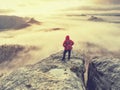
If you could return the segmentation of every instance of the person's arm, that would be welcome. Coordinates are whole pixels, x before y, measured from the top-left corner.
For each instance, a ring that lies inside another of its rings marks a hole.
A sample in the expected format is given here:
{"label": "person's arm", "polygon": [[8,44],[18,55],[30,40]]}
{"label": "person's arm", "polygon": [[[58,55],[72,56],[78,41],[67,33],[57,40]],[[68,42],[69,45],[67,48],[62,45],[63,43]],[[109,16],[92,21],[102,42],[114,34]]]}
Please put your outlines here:
{"label": "person's arm", "polygon": [[74,42],[72,40],[73,44],[74,46]]}
{"label": "person's arm", "polygon": [[74,45],[74,43],[71,39],[71,45]]}
{"label": "person's arm", "polygon": [[66,42],[65,44],[66,41],[63,42],[63,47],[66,47]]}

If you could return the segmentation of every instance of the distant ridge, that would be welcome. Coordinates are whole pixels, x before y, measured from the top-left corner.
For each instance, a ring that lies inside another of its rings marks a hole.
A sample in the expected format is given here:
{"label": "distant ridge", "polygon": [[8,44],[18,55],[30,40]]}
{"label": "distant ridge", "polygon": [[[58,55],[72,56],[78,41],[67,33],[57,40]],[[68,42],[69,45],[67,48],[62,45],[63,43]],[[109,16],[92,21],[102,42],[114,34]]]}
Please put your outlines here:
{"label": "distant ridge", "polygon": [[[40,25],[41,23],[33,18],[29,18],[27,16],[27,19],[23,17],[15,16],[14,16],[0,15],[0,31],[11,29],[22,29],[32,25],[33,24],[35,24]],[[27,20],[29,19],[29,21]]]}

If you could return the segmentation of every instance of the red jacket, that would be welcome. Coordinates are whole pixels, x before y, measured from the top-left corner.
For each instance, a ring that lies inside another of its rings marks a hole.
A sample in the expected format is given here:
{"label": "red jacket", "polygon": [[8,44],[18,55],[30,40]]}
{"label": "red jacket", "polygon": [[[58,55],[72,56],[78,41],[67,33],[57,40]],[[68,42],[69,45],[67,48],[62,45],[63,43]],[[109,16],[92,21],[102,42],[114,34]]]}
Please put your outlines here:
{"label": "red jacket", "polygon": [[66,38],[64,42],[63,43],[64,49],[67,50],[71,50],[73,45],[74,45],[74,42],[68,38],[70,37],[68,36],[66,36]]}

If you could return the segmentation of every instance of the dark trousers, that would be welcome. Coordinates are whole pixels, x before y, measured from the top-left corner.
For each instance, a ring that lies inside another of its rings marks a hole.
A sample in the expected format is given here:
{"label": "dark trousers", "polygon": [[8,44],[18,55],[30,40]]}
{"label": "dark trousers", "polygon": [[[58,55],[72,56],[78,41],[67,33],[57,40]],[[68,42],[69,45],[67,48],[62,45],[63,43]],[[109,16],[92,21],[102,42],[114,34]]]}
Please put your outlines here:
{"label": "dark trousers", "polygon": [[62,61],[63,60],[64,62],[66,55],[67,51],[68,53],[68,60],[70,60],[71,52],[71,50],[64,50],[63,55]]}

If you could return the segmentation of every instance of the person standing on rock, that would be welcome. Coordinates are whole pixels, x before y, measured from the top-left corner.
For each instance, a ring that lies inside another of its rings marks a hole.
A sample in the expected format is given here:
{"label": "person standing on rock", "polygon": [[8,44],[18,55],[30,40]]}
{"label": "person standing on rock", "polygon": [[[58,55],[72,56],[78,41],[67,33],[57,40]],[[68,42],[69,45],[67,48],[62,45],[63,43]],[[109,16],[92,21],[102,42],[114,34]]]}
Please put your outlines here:
{"label": "person standing on rock", "polygon": [[69,35],[67,35],[64,42],[63,43],[64,50],[63,55],[62,61],[65,61],[66,54],[68,51],[68,60],[70,60],[71,53],[72,47],[74,44],[75,43],[71,40],[70,39]]}

